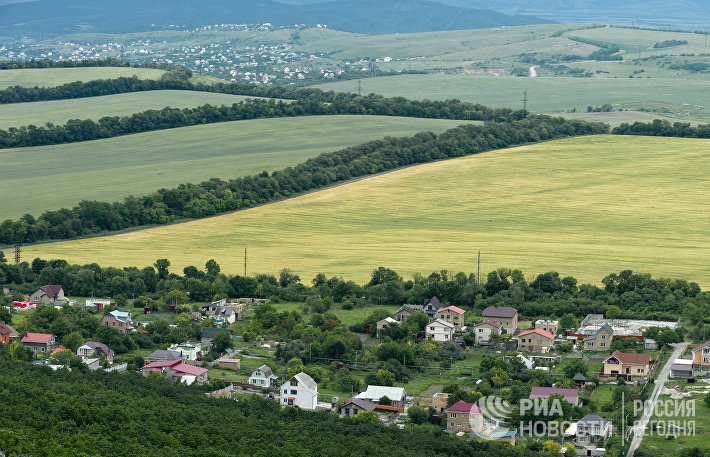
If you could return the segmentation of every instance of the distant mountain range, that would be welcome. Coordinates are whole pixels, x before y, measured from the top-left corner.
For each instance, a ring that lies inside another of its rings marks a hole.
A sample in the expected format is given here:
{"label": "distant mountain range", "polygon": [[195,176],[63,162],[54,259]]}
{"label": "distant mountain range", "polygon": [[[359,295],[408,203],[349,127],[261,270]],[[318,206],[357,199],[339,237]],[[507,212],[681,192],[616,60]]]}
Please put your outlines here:
{"label": "distant mountain range", "polygon": [[0,35],[26,35],[42,38],[81,32],[125,33],[160,29],[170,25],[193,26],[222,23],[271,23],[275,25],[324,24],[341,30],[374,34],[401,33],[482,28],[543,23],[551,21],[527,15],[509,15],[485,9],[448,5],[426,0],[368,0],[320,2],[303,5],[282,3],[271,0],[238,1],[230,0],[38,0],[0,5]]}
{"label": "distant mountain range", "polygon": [[[681,28],[691,30],[710,30],[710,2],[705,0],[543,0],[435,0],[445,4],[462,7],[489,9],[511,15],[531,15],[562,23],[603,23],[668,28]],[[322,0],[280,0],[286,3],[303,4],[317,3]]]}

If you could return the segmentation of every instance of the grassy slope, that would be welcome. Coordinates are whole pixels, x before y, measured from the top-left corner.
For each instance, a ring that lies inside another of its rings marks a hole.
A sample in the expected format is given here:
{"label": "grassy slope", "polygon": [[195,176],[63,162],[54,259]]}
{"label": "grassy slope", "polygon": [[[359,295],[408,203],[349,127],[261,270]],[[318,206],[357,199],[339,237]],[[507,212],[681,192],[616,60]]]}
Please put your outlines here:
{"label": "grassy slope", "polygon": [[168,257],[176,270],[214,257],[226,272],[238,273],[243,267],[240,250],[249,247],[249,272],[275,272],[286,266],[307,279],[320,272],[363,281],[374,267],[385,265],[405,274],[438,270],[475,271],[476,251],[482,251],[482,272],[503,266],[522,268],[529,275],[555,270],[595,284],[606,274],[628,268],[661,276],[679,276],[710,286],[706,262],[710,252],[710,195],[706,191],[704,170],[710,166],[709,141],[660,138],[597,136],[550,142],[418,166],[276,204],[209,219],[104,238],[26,247],[24,257],[65,258],[74,263],[98,262],[104,265],[146,265],[161,257]]}
{"label": "grassy slope", "polygon": [[201,92],[169,90],[155,91],[112,95],[86,98],[0,105],[0,129],[4,129],[32,124],[40,126],[48,122],[59,124],[65,123],[69,119],[98,119],[105,116],[123,116],[151,109],[161,109],[167,106],[179,108],[190,108],[206,104],[217,105],[229,105],[248,98],[243,96]]}
{"label": "grassy slope", "polygon": [[[458,75],[403,75],[362,80],[362,93],[378,93],[388,96],[402,96],[415,99],[441,100],[454,98],[491,106],[500,106],[521,109],[524,89],[528,91],[528,109],[536,112],[557,113],[571,110],[586,111],[588,105],[599,106],[608,103],[614,104],[616,108],[637,109],[641,107],[654,108],[668,107],[669,114],[679,119],[698,120],[710,120],[710,81],[685,80],[681,83],[672,79],[627,79],[569,78],[481,77]],[[351,92],[357,91],[357,80],[318,85],[321,89]],[[643,118],[649,117],[646,113],[641,113]],[[630,116],[636,113],[626,113]]]}
{"label": "grassy slope", "polygon": [[44,210],[71,207],[83,199],[118,200],[130,194],[142,195],[158,189],[186,182],[197,182],[214,177],[232,178],[297,164],[316,155],[388,136],[410,136],[423,130],[444,131],[464,122],[408,118],[365,116],[320,116],[308,117],[254,120],[196,126],[144,133],[96,141],[41,147],[0,150],[0,161],[3,165],[0,183],[0,194],[7,197],[0,206],[0,220],[28,213],[38,215]]}
{"label": "grassy slope", "polygon": [[0,70],[0,89],[16,85],[31,87],[37,86],[44,87],[52,87],[71,82],[80,81],[85,82],[100,79],[137,76],[143,79],[155,79],[161,76],[164,72],[163,70],[140,68],[116,67],[91,67],[87,68],[68,68],[34,69]]}

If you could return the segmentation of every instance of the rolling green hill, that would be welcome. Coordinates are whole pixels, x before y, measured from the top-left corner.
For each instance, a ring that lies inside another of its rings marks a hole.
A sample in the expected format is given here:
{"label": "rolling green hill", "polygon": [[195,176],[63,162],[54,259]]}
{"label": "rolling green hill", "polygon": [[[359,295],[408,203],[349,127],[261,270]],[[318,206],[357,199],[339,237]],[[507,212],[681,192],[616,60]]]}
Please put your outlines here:
{"label": "rolling green hill", "polygon": [[2,176],[0,180],[0,194],[5,197],[0,208],[0,219],[16,218],[27,212],[36,216],[46,210],[73,206],[83,199],[95,199],[103,201],[117,201],[128,195],[142,195],[163,187],[170,187],[187,182],[198,182],[214,177],[231,178],[273,170],[296,164],[316,155],[387,136],[410,136],[421,131],[441,132],[466,122],[426,119],[368,116],[316,116],[312,117],[263,119],[203,125],[129,135],[110,139],[60,145],[1,150]]}
{"label": "rolling green hill", "polygon": [[107,79],[136,76],[142,79],[157,79],[163,74],[163,70],[143,68],[117,67],[89,67],[87,68],[66,68],[34,69],[0,70],[0,89],[18,85],[26,87],[52,87],[77,81],[86,82],[99,79]]}
{"label": "rolling green hill", "polygon": [[168,90],[161,90],[84,98],[0,105],[0,129],[4,129],[32,124],[40,126],[48,122],[60,125],[70,119],[90,119],[97,120],[105,116],[124,116],[151,109],[161,109],[165,107],[184,108],[191,108],[206,104],[219,106],[232,104],[250,97],[204,92]]}
{"label": "rolling green hill", "polygon": [[[585,111],[589,105],[596,107],[609,103],[616,109],[636,110],[640,108],[655,110],[654,117],[667,116],[680,120],[699,121],[710,121],[710,80],[638,79],[562,78],[482,77],[462,75],[404,75],[362,80],[362,93],[377,93],[387,96],[401,96],[414,99],[442,100],[455,98],[491,106],[508,107],[519,109],[523,107],[523,91],[527,90],[528,109],[534,112],[551,113],[564,113],[572,110]],[[316,86],[324,90],[356,92],[358,81],[346,81]],[[648,120],[648,113],[641,113],[640,120]]]}
{"label": "rolling green hill", "polygon": [[250,254],[249,272],[275,272],[286,266],[307,279],[321,272],[364,282],[375,265],[387,266],[405,275],[435,270],[474,271],[477,251],[481,251],[483,272],[499,267],[519,267],[531,275],[553,270],[564,272],[585,282],[598,283],[608,272],[629,269],[697,281],[706,288],[710,281],[706,265],[710,250],[710,196],[706,188],[706,171],[710,165],[709,140],[645,137],[593,136],[549,142],[412,167],[289,200],[218,217],[106,237],[31,246],[24,250],[24,257],[65,258],[72,263],[88,263],[99,260],[104,265],[127,266],[151,264],[156,258],[168,257],[175,269],[202,264],[210,257],[218,261],[224,272],[237,273],[244,267],[240,254],[246,246]]}

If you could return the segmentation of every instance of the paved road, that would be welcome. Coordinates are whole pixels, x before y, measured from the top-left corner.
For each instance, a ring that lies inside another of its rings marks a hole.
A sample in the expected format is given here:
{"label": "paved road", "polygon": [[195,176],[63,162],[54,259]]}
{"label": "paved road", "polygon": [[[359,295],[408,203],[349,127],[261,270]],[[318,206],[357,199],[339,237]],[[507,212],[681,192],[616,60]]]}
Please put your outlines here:
{"label": "paved road", "polygon": [[652,394],[644,406],[644,411],[640,420],[634,425],[633,430],[634,435],[628,452],[627,457],[632,457],[640,445],[643,439],[647,425],[655,408],[658,398],[663,387],[669,376],[671,366],[676,359],[682,354],[687,345],[685,342],[671,345],[674,349],[672,354],[668,361],[658,374],[656,380]]}

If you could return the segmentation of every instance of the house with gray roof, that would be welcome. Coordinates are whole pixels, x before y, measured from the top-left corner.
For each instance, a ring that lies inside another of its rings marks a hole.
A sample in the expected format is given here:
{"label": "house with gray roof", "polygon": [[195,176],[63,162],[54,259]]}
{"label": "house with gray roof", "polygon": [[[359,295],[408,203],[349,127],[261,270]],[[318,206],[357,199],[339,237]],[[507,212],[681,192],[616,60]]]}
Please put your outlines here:
{"label": "house with gray roof", "polygon": [[318,395],[317,384],[307,373],[300,372],[281,385],[280,390],[280,404],[283,406],[296,406],[308,410],[316,410],[317,406],[317,401]]}
{"label": "house with gray roof", "polygon": [[85,343],[77,349],[77,356],[84,358],[82,359],[93,358],[100,358],[101,354],[105,355],[106,359],[109,364],[113,364],[114,352],[106,345],[102,343],[98,342],[92,342],[90,341]]}
{"label": "house with gray roof", "polygon": [[406,401],[406,392],[404,388],[398,387],[379,386],[373,385],[368,385],[367,389],[354,397],[354,399],[360,399],[370,403],[378,403],[382,397],[388,397],[391,401],[393,406],[397,406],[401,407],[405,405]]}
{"label": "house with gray roof", "polygon": [[156,350],[146,357],[146,362],[171,361],[177,361],[182,360],[182,356],[180,352],[168,350]]}
{"label": "house with gray roof", "polygon": [[596,414],[588,414],[577,422],[576,440],[576,444],[580,446],[585,446],[597,444],[601,441],[606,441],[611,436],[612,428],[612,423],[608,420]]}
{"label": "house with gray roof", "polygon": [[583,349],[591,351],[609,351],[613,339],[614,331],[612,327],[608,323],[604,323],[595,333],[583,339]]}
{"label": "house with gray roof", "polygon": [[426,315],[430,318],[434,318],[440,309],[444,308],[444,304],[438,299],[439,298],[435,296],[430,299],[425,300],[423,306],[423,310]]}
{"label": "house with gray roof", "polygon": [[356,398],[346,401],[340,408],[338,413],[342,416],[353,416],[357,415],[360,411],[371,411],[375,410],[375,406],[372,404],[364,400]]}
{"label": "house with gray roof", "polygon": [[513,334],[517,330],[518,324],[518,310],[514,308],[505,306],[489,306],[483,310],[482,315],[485,321],[491,321],[499,325],[508,333]]}
{"label": "house with gray roof", "polygon": [[277,378],[273,373],[271,368],[266,365],[262,365],[251,373],[250,378],[249,376],[248,384],[253,385],[259,387],[269,388],[276,382]]}

